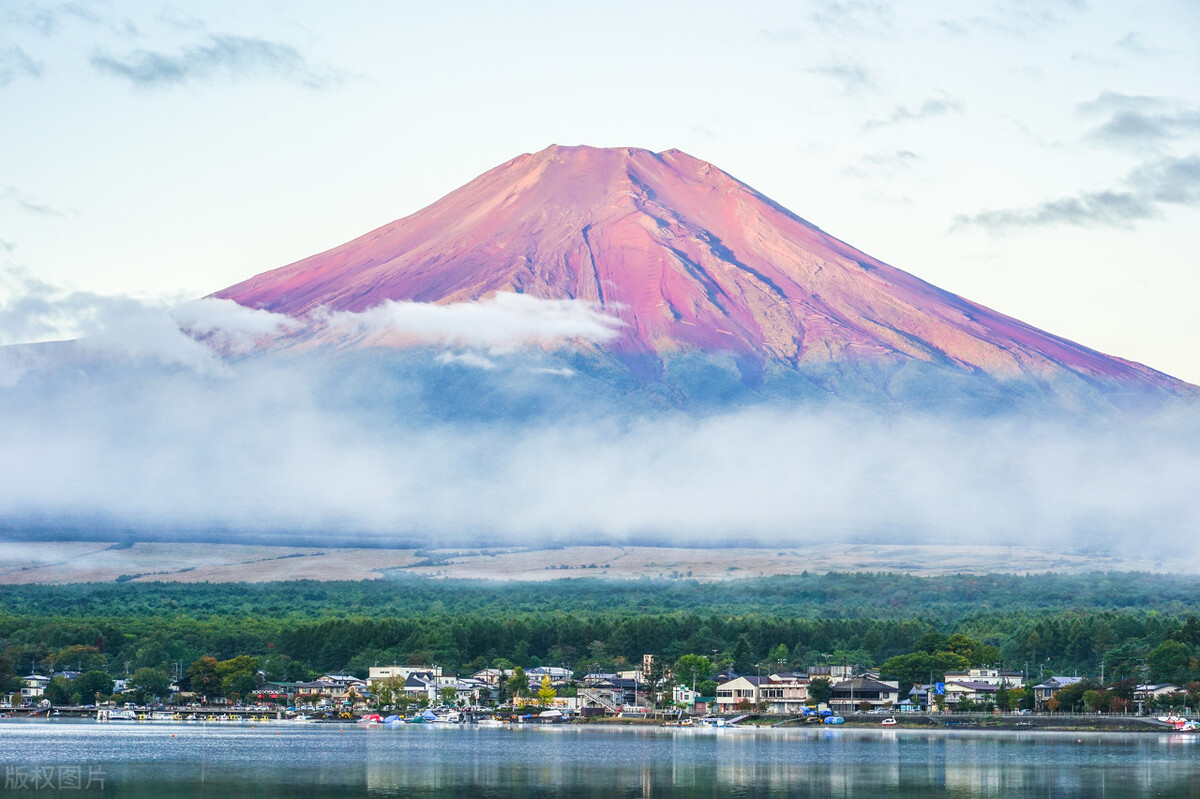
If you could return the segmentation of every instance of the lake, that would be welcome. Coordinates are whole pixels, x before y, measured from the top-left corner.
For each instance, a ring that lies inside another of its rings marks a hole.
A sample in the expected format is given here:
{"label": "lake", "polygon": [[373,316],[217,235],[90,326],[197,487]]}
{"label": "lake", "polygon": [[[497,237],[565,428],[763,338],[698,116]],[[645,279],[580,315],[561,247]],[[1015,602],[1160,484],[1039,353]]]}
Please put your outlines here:
{"label": "lake", "polygon": [[399,797],[659,797],[1037,796],[1200,797],[1200,737],[1193,734],[1149,734],[851,729],[714,730],[580,726],[493,728],[423,724],[392,728],[355,725],[270,723],[254,725],[6,720],[0,723],[0,763],[5,769],[5,794],[24,790],[29,795],[78,795],[85,792],[120,797],[196,796]]}

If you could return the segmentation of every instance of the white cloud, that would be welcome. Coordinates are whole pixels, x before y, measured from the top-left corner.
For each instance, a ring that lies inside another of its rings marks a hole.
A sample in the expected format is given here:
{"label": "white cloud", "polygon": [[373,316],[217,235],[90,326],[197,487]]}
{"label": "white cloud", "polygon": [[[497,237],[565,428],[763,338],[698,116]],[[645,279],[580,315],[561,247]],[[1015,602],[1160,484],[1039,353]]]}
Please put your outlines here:
{"label": "white cloud", "polygon": [[170,313],[183,331],[196,338],[203,340],[220,351],[233,352],[247,352],[263,339],[295,331],[301,323],[288,316],[259,309],[251,309],[229,300],[208,297],[182,305]]}
{"label": "white cloud", "polygon": [[[1193,412],[1120,420],[1066,421],[1018,415],[981,419],[845,407],[737,408],[698,418],[677,412],[626,414],[617,408],[568,420],[549,410],[518,422],[451,422],[423,397],[439,383],[437,370],[422,373],[409,362],[380,360],[369,371],[327,369],[327,361],[301,356],[240,362],[220,381],[191,371],[150,371],[95,380],[83,396],[69,379],[44,379],[37,391],[0,390],[6,437],[0,452],[0,519],[69,519],[146,528],[220,529],[286,535],[298,529],[388,539],[451,542],[555,537],[566,540],[657,538],[680,542],[859,540],[1029,544],[1107,548],[1142,547],[1147,540],[1181,558],[1194,557],[1193,527],[1200,500],[1190,488],[1200,480],[1200,421]],[[468,370],[451,409],[492,407],[498,371]],[[511,390],[536,405],[540,383],[532,377]]]}
{"label": "white cloud", "polygon": [[475,368],[489,370],[496,368],[496,363],[481,354],[470,352],[460,353],[448,352],[444,352],[437,355],[436,362],[446,365],[460,365]]}
{"label": "white cloud", "polygon": [[603,313],[593,304],[581,301],[540,299],[527,295],[503,292],[477,302],[440,305],[425,303],[388,301],[363,312],[318,312],[314,318],[325,323],[331,331],[346,336],[396,336],[424,342],[495,347],[553,343],[568,339],[601,342],[616,338],[623,323],[618,319]]}

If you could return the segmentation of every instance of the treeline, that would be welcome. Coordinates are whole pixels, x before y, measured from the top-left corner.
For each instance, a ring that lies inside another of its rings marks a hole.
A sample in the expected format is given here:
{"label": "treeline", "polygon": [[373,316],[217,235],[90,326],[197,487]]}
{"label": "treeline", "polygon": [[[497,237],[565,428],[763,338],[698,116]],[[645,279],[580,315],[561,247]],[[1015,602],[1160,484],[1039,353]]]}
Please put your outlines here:
{"label": "treeline", "polygon": [[1152,609],[1170,616],[1200,611],[1200,576],[1116,572],[1081,575],[953,575],[927,577],[882,573],[836,573],[795,575],[704,583],[691,580],[582,578],[520,583],[480,580],[443,580],[400,574],[390,579],[364,581],[188,584],[143,582],[0,586],[0,609],[18,616],[132,617],[165,615],[267,617],[276,619],[320,618],[338,614],[371,617],[405,617],[428,613],[475,614],[541,612],[551,608],[568,612],[667,613],[682,610],[769,614],[800,618],[870,619],[928,617],[954,622],[989,611],[1041,614],[1063,611],[1131,610]]}
{"label": "treeline", "polygon": [[[797,668],[825,662],[879,666],[892,658],[913,653],[928,634],[965,635],[987,647],[990,661],[1029,673],[1105,674],[1106,678],[1186,682],[1200,678],[1200,619],[1195,612],[1199,596],[1190,578],[1121,575],[1134,585],[1100,598],[1082,587],[1115,579],[1107,574],[1089,578],[1005,577],[908,578],[904,576],[843,574],[702,585],[655,581],[567,581],[508,584],[451,582],[423,578],[389,582],[238,584],[125,584],[6,587],[0,590],[0,681],[36,670],[104,671],[118,676],[144,669],[186,670],[204,655],[223,661],[245,655],[257,658],[269,679],[306,679],[327,671],[347,671],[363,677],[374,663],[437,663],[451,670],[471,671],[501,662],[519,666],[618,667],[651,652],[672,662],[687,654],[703,654],[748,674],[759,668]],[[1054,587],[1080,591],[1072,600],[1052,600]],[[908,598],[902,610],[891,602],[902,589]],[[989,611],[1004,598],[1013,607]]]}

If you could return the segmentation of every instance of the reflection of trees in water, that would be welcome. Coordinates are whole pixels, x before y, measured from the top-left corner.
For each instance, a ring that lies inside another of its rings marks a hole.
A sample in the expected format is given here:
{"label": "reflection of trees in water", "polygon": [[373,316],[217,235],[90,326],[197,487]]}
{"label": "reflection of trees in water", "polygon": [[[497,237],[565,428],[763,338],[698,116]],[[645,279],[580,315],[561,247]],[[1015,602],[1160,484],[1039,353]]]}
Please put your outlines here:
{"label": "reflection of trees in water", "polygon": [[228,727],[72,724],[8,725],[0,739],[0,760],[20,765],[90,763],[103,765],[107,784],[134,798],[185,794],[214,799],[240,795],[339,797],[367,794],[376,797],[571,797],[748,796],[990,796],[1193,796],[1200,777],[1200,736],[1181,734],[1111,734],[872,729],[686,730],[569,726],[494,729],[452,725],[358,728],[346,725]]}
{"label": "reflection of trees in water", "polygon": [[[1167,746],[1168,736],[1146,735],[1123,741],[1114,736],[1034,734],[867,731],[761,731],[751,732],[567,729],[489,731],[486,743],[477,731],[461,730],[453,743],[444,735],[423,735],[420,757],[402,761],[390,756],[367,764],[367,788],[386,796],[416,789],[448,796],[459,790],[482,789],[489,795],[655,796],[682,793],[693,796],[757,795],[918,796],[936,793],[954,796],[1075,795],[1135,796],[1186,791],[1200,776],[1200,764],[1193,756],[1198,740],[1176,735],[1178,746]],[[464,748],[454,745],[472,740],[476,745]],[[423,731],[412,730],[413,738],[421,738]]]}

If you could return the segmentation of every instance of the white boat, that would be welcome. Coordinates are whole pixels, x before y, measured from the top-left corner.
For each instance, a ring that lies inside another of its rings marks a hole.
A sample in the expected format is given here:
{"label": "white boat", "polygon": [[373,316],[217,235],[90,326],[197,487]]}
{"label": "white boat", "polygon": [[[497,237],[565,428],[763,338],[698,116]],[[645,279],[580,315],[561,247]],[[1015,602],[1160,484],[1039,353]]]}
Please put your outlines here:
{"label": "white boat", "polygon": [[458,724],[463,723],[464,719],[462,713],[458,711],[444,711],[436,714],[433,723],[441,723]]}
{"label": "white boat", "polygon": [[137,715],[133,710],[125,709],[118,709],[102,708],[97,711],[97,721],[137,721]]}
{"label": "white boat", "polygon": [[894,726],[898,723],[896,719],[892,717],[889,717],[882,720],[881,723],[884,726]]}
{"label": "white boat", "polygon": [[705,716],[695,721],[695,726],[707,728],[730,728],[736,726],[722,717],[716,716]]}

